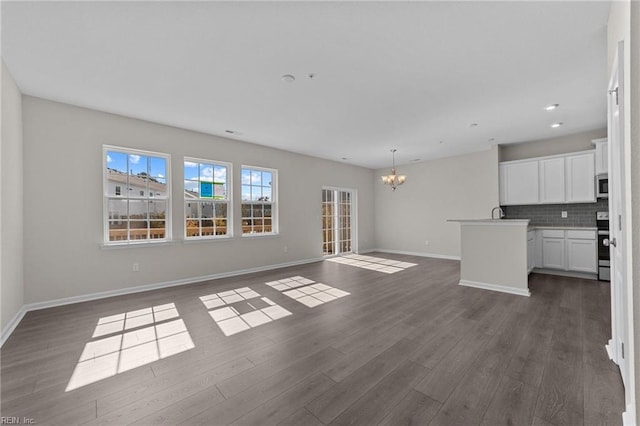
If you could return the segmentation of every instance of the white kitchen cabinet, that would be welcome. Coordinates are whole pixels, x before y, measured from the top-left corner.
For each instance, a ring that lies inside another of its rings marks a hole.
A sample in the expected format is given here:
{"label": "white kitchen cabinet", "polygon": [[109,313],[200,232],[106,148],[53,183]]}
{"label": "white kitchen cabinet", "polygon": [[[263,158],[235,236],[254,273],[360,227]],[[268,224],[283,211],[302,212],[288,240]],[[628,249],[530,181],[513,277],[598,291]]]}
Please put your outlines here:
{"label": "white kitchen cabinet", "polygon": [[565,180],[566,202],[572,203],[589,202],[596,202],[595,185],[595,153],[592,151],[581,154],[567,156],[565,160]]}
{"label": "white kitchen cabinet", "polygon": [[559,269],[565,269],[565,237],[564,230],[543,230],[542,239],[542,268]]}
{"label": "white kitchen cabinet", "polygon": [[608,174],[608,139],[606,138],[600,139],[592,140],[592,142],[595,146],[595,175]]}
{"label": "white kitchen cabinet", "polygon": [[597,244],[596,231],[592,230],[554,229],[542,229],[538,231],[538,243],[542,246],[538,249],[541,260],[540,264],[535,265],[543,268],[588,273],[597,273]]}
{"label": "white kitchen cabinet", "polygon": [[518,205],[535,204],[539,202],[538,160],[531,161],[522,161],[510,163],[500,164],[499,168],[500,176],[500,205]]}
{"label": "white kitchen cabinet", "polygon": [[560,203],[583,203],[596,201],[595,180],[595,150],[574,153],[505,162],[499,163],[500,185],[500,205],[522,205]]}
{"label": "white kitchen cabinet", "polygon": [[596,235],[595,231],[581,231],[567,230],[567,269],[571,271],[593,273],[597,273],[597,248]]}
{"label": "white kitchen cabinet", "polygon": [[528,272],[531,272],[534,267],[536,266],[535,262],[536,256],[536,234],[535,230],[531,230],[527,232],[527,260]]}
{"label": "white kitchen cabinet", "polygon": [[558,158],[554,158],[544,159],[539,161],[539,181],[540,203],[565,203],[565,158],[560,157]]}

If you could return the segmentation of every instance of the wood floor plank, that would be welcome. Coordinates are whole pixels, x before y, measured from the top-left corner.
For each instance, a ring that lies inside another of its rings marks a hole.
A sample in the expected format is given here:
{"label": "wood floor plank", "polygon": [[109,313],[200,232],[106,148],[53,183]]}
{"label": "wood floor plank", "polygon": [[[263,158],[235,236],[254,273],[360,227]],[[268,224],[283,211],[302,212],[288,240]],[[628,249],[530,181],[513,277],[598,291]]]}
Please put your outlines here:
{"label": "wood floor plank", "polygon": [[308,404],[306,408],[323,423],[327,424],[333,420],[379,382],[388,374],[405,361],[410,354],[418,346],[414,341],[403,339],[334,386],[326,392]]}
{"label": "wood floor plank", "polygon": [[465,339],[458,342],[450,352],[451,356],[444,358],[431,369],[424,379],[415,386],[415,389],[423,393],[431,398],[440,402],[445,402],[456,387],[468,369],[474,362],[478,355],[480,350],[488,341],[490,337],[484,334],[480,333],[470,335]]}
{"label": "wood floor plank", "polygon": [[258,426],[268,424],[278,424],[302,408],[307,403],[326,391],[336,383],[322,374],[318,374],[303,381],[289,390],[270,400],[233,422],[234,425],[254,425]]}
{"label": "wood floor plank", "polygon": [[420,392],[414,390],[410,390],[395,407],[391,408],[385,418],[380,422],[380,426],[392,426],[427,425],[435,415],[441,407],[441,403],[430,398]]}
{"label": "wood floor plank", "polygon": [[508,362],[528,325],[525,315],[513,311],[495,326],[496,334],[481,349],[476,360],[461,379],[430,424],[435,425],[459,424],[472,425],[479,424],[495,393],[505,373]]}
{"label": "wood floor plank", "polygon": [[307,378],[317,373],[344,355],[332,348],[327,348],[293,365],[279,374],[271,376],[234,396],[201,412],[193,410],[192,416],[183,420],[180,424],[197,425],[210,425],[214,420],[220,424],[230,424],[245,414],[283,393]]}
{"label": "wood floor plank", "polygon": [[555,324],[552,345],[542,381],[540,386],[539,395],[536,411],[536,416],[555,425],[569,425],[582,424],[584,419],[584,384],[582,346],[583,335],[580,304],[581,298],[575,288],[567,288],[566,293],[570,293],[572,297],[563,298]]}
{"label": "wood floor plank", "polygon": [[391,409],[411,391],[413,386],[423,378],[428,370],[421,365],[411,361],[407,361],[390,373],[346,410],[330,423],[332,425],[361,425],[366,426],[379,423]]}
{"label": "wood floor plank", "polygon": [[494,396],[490,405],[482,419],[481,426],[509,425],[527,425],[532,422],[537,398],[537,388],[527,385],[523,382],[517,381],[507,376],[504,376]]}
{"label": "wood floor plank", "polygon": [[306,409],[302,408],[280,422],[279,421],[278,426],[302,426],[300,425],[309,426],[325,426],[321,422]]}
{"label": "wood floor plank", "polygon": [[143,381],[134,386],[98,399],[97,404],[97,412],[99,417],[118,411],[131,404],[151,398],[158,400],[162,400],[164,404],[171,404],[176,399],[162,398],[158,395],[169,389],[180,389],[182,394],[176,395],[185,397],[217,384],[229,377],[235,376],[254,367],[246,358],[242,357],[207,371],[194,371],[190,374],[184,374],[182,368],[174,375],[165,375],[151,380]]}
{"label": "wood floor plank", "polygon": [[[318,262],[28,312],[0,350],[0,408],[2,416],[23,416],[44,424],[218,424],[275,424],[318,425],[331,422],[349,424],[483,424],[520,423],[542,426],[571,424],[620,424],[625,397],[617,367],[610,361],[603,348],[611,333],[610,284],[597,281],[537,274],[529,275],[530,298],[459,286],[460,267],[457,261],[374,252],[374,256],[417,264],[393,275],[330,262]],[[101,318],[174,302],[193,342],[193,348],[66,392],[66,387],[82,353]],[[199,297],[247,286],[293,314],[232,336],[223,335]],[[264,284],[293,276],[302,276],[346,291],[351,294],[311,309]],[[532,392],[537,400],[531,415]]]}

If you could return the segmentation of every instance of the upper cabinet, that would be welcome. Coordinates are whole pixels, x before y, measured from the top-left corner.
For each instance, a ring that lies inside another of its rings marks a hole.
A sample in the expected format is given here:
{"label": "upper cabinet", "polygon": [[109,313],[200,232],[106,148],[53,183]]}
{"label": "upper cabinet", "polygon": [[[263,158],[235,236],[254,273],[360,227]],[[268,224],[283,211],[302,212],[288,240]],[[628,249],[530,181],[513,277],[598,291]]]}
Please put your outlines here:
{"label": "upper cabinet", "polygon": [[589,152],[584,154],[567,156],[566,161],[566,202],[570,203],[591,202],[596,202],[595,189],[595,156],[593,152]]}
{"label": "upper cabinet", "polygon": [[559,185],[558,182],[565,182],[565,158],[559,157],[561,158],[554,158],[539,160],[540,203],[565,203],[565,185]]}
{"label": "upper cabinet", "polygon": [[608,139],[606,138],[600,139],[592,140],[592,142],[595,146],[595,175],[608,174]]}
{"label": "upper cabinet", "polygon": [[517,162],[500,164],[500,204],[505,205],[534,204],[539,202],[538,161],[519,161]]}
{"label": "upper cabinet", "polygon": [[582,152],[531,159],[505,162],[499,164],[500,182],[500,205],[549,204],[595,202],[595,151],[584,151]]}

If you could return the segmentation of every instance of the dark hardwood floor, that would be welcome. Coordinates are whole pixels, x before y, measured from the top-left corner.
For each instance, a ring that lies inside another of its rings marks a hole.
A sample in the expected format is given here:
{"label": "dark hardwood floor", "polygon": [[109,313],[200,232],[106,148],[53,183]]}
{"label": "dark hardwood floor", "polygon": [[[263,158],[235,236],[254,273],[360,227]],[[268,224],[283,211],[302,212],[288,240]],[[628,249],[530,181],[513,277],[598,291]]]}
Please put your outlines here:
{"label": "dark hardwood floor", "polygon": [[[178,424],[326,425],[330,424],[393,425],[620,425],[624,392],[617,367],[608,359],[604,346],[610,336],[610,300],[609,283],[537,274],[530,275],[531,298],[458,286],[459,262],[372,252],[370,255],[419,264],[392,275],[328,261],[42,310],[28,313],[1,350],[1,415],[32,419],[39,424],[71,425]],[[312,308],[264,283],[299,276],[351,293]],[[209,313],[224,305],[234,307],[238,315],[265,308],[243,322],[234,316],[226,325],[249,329],[226,336]],[[228,290],[248,287],[292,314],[280,318],[268,309],[268,301],[223,299]],[[220,306],[208,310],[199,297],[222,292]],[[158,306],[151,314],[140,310]],[[128,322],[118,322],[129,311]]]}

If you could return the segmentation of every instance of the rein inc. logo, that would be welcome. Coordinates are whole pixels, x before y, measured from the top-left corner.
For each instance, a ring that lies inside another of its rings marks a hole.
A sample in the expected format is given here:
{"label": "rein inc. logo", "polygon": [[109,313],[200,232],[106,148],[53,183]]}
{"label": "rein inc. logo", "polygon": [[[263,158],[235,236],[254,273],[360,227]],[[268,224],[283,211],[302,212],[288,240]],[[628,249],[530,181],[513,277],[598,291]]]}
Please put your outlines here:
{"label": "rein inc. logo", "polygon": [[5,416],[1,416],[0,419],[0,424],[4,425],[5,424],[36,424],[36,422],[33,418],[23,417]]}

